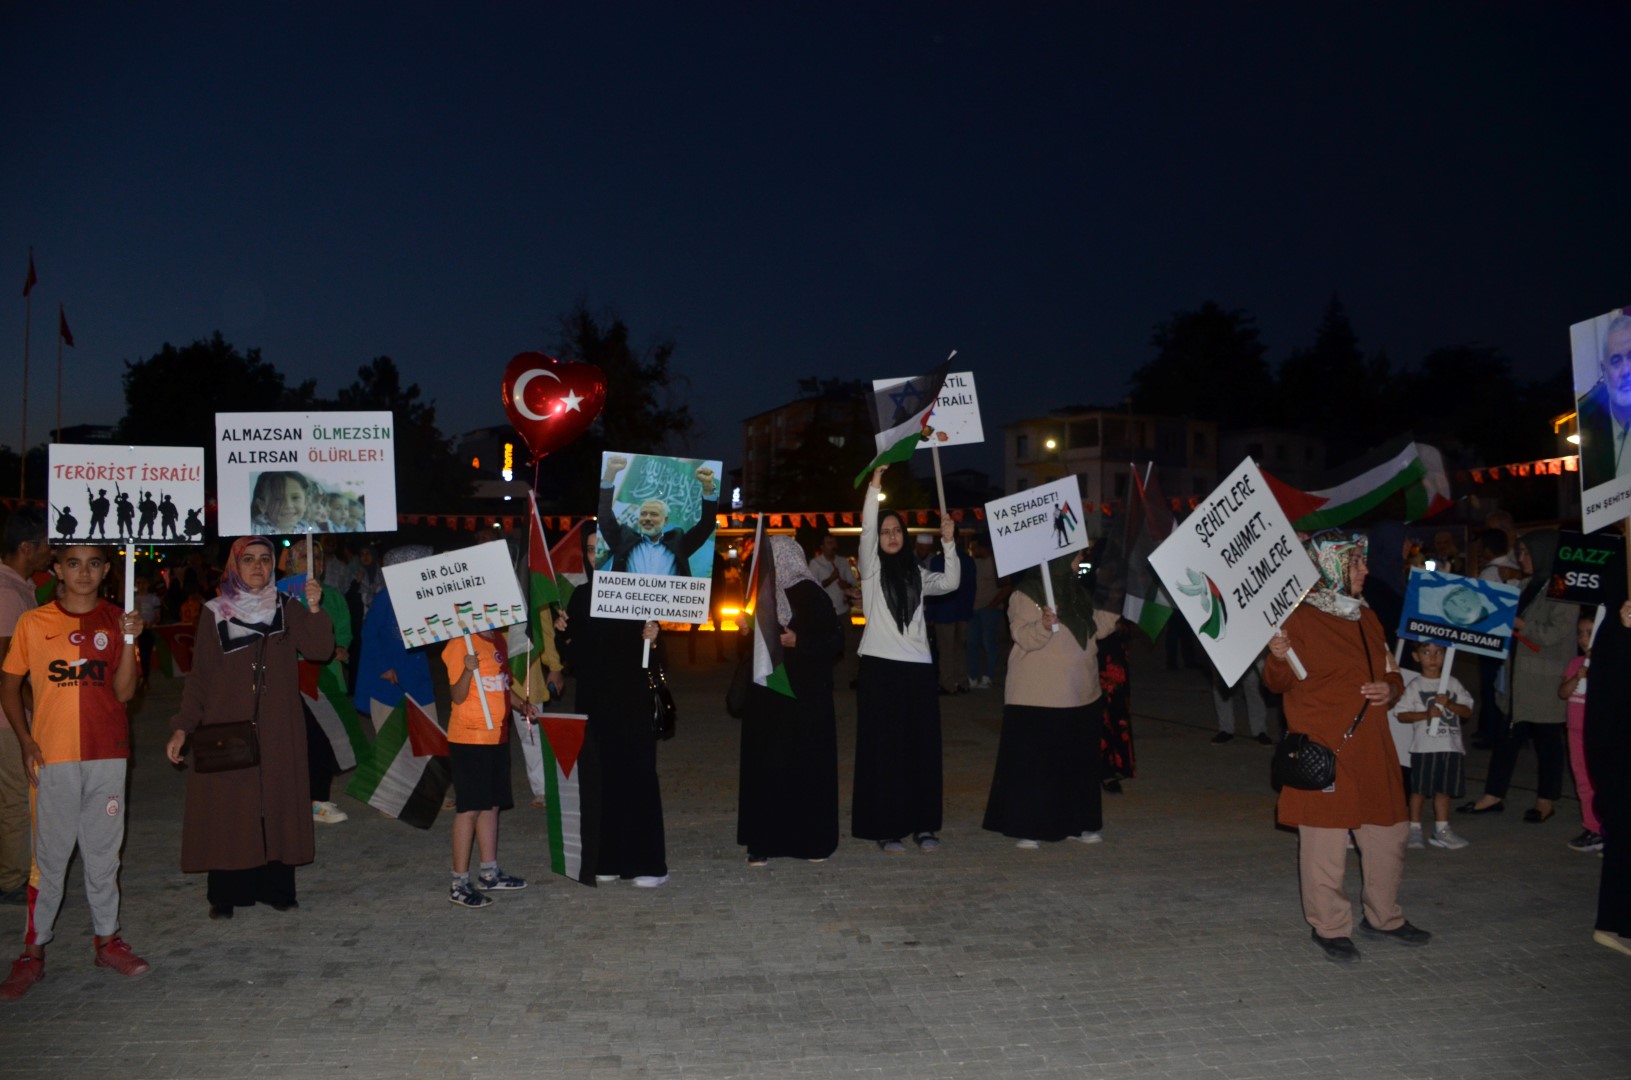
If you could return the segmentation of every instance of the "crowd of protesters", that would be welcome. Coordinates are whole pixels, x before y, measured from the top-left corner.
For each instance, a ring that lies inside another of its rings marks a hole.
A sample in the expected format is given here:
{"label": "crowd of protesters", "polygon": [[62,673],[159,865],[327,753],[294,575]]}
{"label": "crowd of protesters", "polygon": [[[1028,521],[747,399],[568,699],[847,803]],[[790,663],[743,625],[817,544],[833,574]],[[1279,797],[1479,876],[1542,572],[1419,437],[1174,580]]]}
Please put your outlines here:
{"label": "crowd of protesters", "polygon": [[[1554,527],[1520,532],[1496,516],[1464,554],[1451,529],[1416,534],[1392,523],[1306,538],[1322,578],[1244,677],[1230,687],[1211,672],[1218,746],[1236,739],[1236,707],[1244,707],[1253,743],[1274,746],[1286,730],[1344,746],[1332,790],[1280,792],[1279,822],[1298,831],[1303,912],[1321,953],[1337,963],[1358,960],[1351,906],[1342,884],[1349,851],[1358,848],[1365,874],[1360,935],[1420,947],[1432,936],[1406,922],[1398,897],[1410,849],[1461,850],[1479,838],[1450,828],[1451,801],[1465,797],[1467,748],[1491,751],[1482,795],[1456,807],[1464,823],[1503,812],[1521,750],[1535,746],[1540,782],[1523,822],[1542,826],[1557,814],[1567,764],[1580,797],[1581,831],[1568,846],[1604,858],[1596,941],[1631,955],[1631,662],[1631,603],[1599,614],[1546,599],[1545,572],[1559,541]],[[124,706],[153,676],[154,626],[195,625],[193,670],[165,752],[176,765],[215,722],[252,719],[261,734],[255,772],[189,773],[181,868],[207,874],[207,914],[222,920],[246,904],[297,907],[294,868],[313,859],[313,827],[347,820],[329,787],[375,728],[325,729],[300,691],[302,663],[354,694],[368,649],[397,649],[382,566],[431,551],[406,545],[387,555],[356,537],[322,536],[309,566],[302,545],[240,537],[219,568],[198,547],[165,564],[138,564],[132,612],[119,611],[121,566],[100,546],[48,546],[44,514],[25,505],[8,514],[0,558],[0,853],[0,902],[26,906],[25,950],[0,988],[0,998],[18,998],[42,978],[66,861],[77,843],[85,860],[99,964],[131,976],[149,969],[118,937],[117,872],[129,738]],[[1063,839],[1091,845],[1104,839],[1104,796],[1136,777],[1128,651],[1138,632],[1094,584],[1093,549],[1002,579],[983,536],[960,542],[951,520],[914,541],[905,516],[878,506],[881,468],[867,488],[855,556],[833,535],[770,538],[760,555],[775,567],[774,624],[792,694],[751,686],[741,735],[737,839],[755,869],[777,858],[825,861],[845,831],[892,857],[942,846],[941,699],[986,692],[1002,727],[982,824],[1030,851]],[[599,760],[602,809],[594,878],[656,888],[669,879],[644,648],[664,654],[659,626],[593,616],[586,587],[546,620],[524,687],[511,680],[503,631],[451,643],[433,669],[445,696],[454,812],[451,902],[476,909],[527,883],[497,865],[498,815],[511,807],[509,727],[562,700],[569,674]],[[1518,645],[1505,659],[1477,659],[1476,693],[1448,672],[1443,647],[1396,639],[1410,566],[1475,573],[1519,588]],[[47,615],[95,637],[72,704],[41,682]],[[849,829],[841,828],[836,696],[851,670],[857,721]],[[77,825],[69,805],[92,785],[119,833]],[[1206,665],[1181,617],[1167,627],[1169,664]],[[392,687],[411,675],[406,656],[376,664]],[[750,664],[751,635],[715,657]],[[546,796],[535,754],[526,763],[537,807]],[[277,591],[277,572],[304,582],[294,593]],[[730,559],[740,591],[746,543]],[[42,792],[29,822],[29,786]]]}

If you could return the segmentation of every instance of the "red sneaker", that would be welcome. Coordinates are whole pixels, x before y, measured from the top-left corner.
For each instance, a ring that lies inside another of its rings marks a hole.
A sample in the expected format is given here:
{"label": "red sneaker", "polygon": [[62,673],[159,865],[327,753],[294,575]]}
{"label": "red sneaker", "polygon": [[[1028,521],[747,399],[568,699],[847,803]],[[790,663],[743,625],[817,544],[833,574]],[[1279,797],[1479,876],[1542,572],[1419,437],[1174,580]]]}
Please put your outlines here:
{"label": "red sneaker", "polygon": [[24,953],[13,962],[9,975],[0,985],[0,1000],[15,1000],[21,998],[36,983],[44,980],[44,960]]}
{"label": "red sneaker", "polygon": [[120,937],[116,936],[95,948],[95,962],[96,966],[109,968],[124,976],[138,976],[151,971],[151,965],[143,959],[135,955],[127,944]]}

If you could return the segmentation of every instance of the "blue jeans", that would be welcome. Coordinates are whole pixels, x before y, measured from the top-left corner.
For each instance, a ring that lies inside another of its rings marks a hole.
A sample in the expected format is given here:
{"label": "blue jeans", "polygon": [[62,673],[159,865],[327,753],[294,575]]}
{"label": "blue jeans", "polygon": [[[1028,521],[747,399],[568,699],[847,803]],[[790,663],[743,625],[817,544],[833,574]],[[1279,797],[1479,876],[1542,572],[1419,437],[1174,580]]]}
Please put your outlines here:
{"label": "blue jeans", "polygon": [[968,631],[967,646],[967,667],[968,677],[971,681],[983,678],[995,679],[997,673],[998,655],[998,636],[1002,612],[995,609],[981,609],[974,612]]}

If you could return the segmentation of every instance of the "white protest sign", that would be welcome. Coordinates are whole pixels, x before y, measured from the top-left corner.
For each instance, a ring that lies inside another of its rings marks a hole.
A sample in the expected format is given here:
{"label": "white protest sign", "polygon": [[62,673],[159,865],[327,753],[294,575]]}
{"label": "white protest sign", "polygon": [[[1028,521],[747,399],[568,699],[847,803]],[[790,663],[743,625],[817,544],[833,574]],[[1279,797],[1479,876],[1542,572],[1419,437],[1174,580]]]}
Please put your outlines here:
{"label": "white protest sign", "polygon": [[1233,685],[1258,656],[1279,627],[1319,579],[1316,568],[1254,462],[1248,457],[1150,554],[1149,561],[1227,684]]}
{"label": "white protest sign", "polygon": [[[942,447],[983,442],[983,433],[973,372],[957,372],[947,374],[928,425],[938,433],[943,433],[948,437],[944,440],[923,440],[916,448],[920,451],[929,449],[936,443]],[[903,378],[873,380],[874,393],[879,393],[908,381]]]}
{"label": "white protest sign", "polygon": [[609,453],[603,453],[595,555],[598,568],[593,575],[591,615],[604,617],[702,624],[710,620],[710,599],[721,463],[715,460]]}
{"label": "white protest sign", "polygon": [[382,568],[404,645],[410,648],[444,641],[469,633],[476,633],[521,622],[526,618],[525,606],[505,541],[495,541]]}
{"label": "white protest sign", "polygon": [[991,545],[999,576],[1006,576],[1082,549],[1090,545],[1086,530],[1082,525],[1081,502],[1078,478],[1073,474],[1062,479],[984,504]]}
{"label": "white protest sign", "polygon": [[48,536],[52,543],[103,542],[130,539],[146,544],[196,544],[204,541],[204,452],[202,448],[63,444],[50,444],[48,452],[48,498],[51,521]]}
{"label": "white protest sign", "polygon": [[387,532],[396,530],[396,494],[394,468],[394,423],[391,411],[372,412],[264,413],[216,413],[217,478],[219,497],[219,531],[223,536],[350,532]]}

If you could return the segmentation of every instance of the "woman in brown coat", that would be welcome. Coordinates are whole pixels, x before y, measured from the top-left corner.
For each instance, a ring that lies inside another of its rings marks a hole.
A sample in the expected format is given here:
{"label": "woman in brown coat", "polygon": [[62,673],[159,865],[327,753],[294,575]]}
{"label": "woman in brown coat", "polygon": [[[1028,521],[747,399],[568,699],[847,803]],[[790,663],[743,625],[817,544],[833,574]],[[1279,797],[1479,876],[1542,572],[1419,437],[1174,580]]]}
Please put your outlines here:
{"label": "woman in brown coat", "polygon": [[[1404,863],[1408,816],[1401,775],[1387,720],[1387,709],[1403,692],[1402,679],[1388,651],[1380,621],[1359,599],[1368,571],[1364,536],[1328,529],[1311,537],[1307,546],[1322,578],[1272,639],[1262,682],[1272,691],[1283,694],[1286,726],[1338,752],[1334,786],[1321,792],[1284,788],[1279,797],[1278,822],[1298,829],[1302,904],[1314,941],[1333,962],[1353,962],[1360,956],[1351,939],[1353,905],[1343,889],[1350,833],[1362,859],[1364,917],[1359,928],[1363,935],[1410,945],[1427,945],[1431,935],[1407,923],[1396,898]],[[1307,676],[1299,679],[1288,659],[1293,651]],[[1344,736],[1362,709],[1363,717],[1345,742]]]}
{"label": "woman in brown coat", "polygon": [[237,770],[188,776],[182,838],[181,870],[208,873],[207,893],[211,918],[231,918],[234,908],[264,902],[281,911],[296,906],[294,867],[314,860],[314,836],[307,777],[306,728],[300,700],[297,652],[311,659],[324,659],[334,652],[333,626],[321,607],[321,584],[308,579],[305,605],[275,591],[273,584],[273,545],[266,537],[242,537],[233,543],[219,596],[207,602],[197,627],[194,662],[166,751],[172,763],[182,763],[187,737],[201,726],[255,719],[260,750],[260,765]]}

